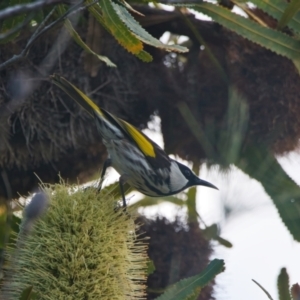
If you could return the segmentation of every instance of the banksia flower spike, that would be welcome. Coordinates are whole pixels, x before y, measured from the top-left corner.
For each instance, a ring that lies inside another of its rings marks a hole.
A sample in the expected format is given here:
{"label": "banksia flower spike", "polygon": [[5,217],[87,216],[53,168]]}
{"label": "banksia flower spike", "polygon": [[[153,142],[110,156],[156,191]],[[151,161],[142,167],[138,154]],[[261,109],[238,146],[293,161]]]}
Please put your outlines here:
{"label": "banksia flower spike", "polygon": [[132,213],[116,209],[116,201],[109,196],[104,196],[93,189],[79,190],[62,184],[48,187],[46,191],[50,198],[50,204],[46,214],[40,219],[36,220],[34,225],[24,244],[18,251],[18,256],[14,265],[14,271],[9,290],[10,299],[18,299],[22,291],[29,286],[33,286],[33,291],[38,295],[37,299],[47,300],[52,299],[96,299],[107,300],[144,299],[145,289],[144,285],[146,277],[147,256],[145,243],[137,241],[135,233],[136,227]]}

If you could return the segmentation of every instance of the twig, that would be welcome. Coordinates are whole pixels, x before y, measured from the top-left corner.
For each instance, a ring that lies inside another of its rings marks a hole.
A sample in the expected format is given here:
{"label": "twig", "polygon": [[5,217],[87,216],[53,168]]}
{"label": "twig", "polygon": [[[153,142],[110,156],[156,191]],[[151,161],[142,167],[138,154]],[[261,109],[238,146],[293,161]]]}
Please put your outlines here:
{"label": "twig", "polygon": [[[80,6],[83,2],[83,0],[81,0],[81,1],[73,6],[63,15],[53,22],[47,26],[42,30],[41,29],[45,22],[45,20],[48,20],[49,16],[49,15],[53,13],[53,9],[46,18],[37,29],[27,43],[24,49],[17,55],[15,55],[0,65],[0,70],[4,69],[10,65],[15,63],[20,60],[25,58],[27,56],[30,49],[34,42],[43,34],[54,27],[56,25],[67,17],[72,13],[76,13],[85,8],[77,7]],[[78,9],[75,12],[74,9]]]}
{"label": "twig", "polygon": [[12,7],[8,7],[8,8],[1,11],[0,12],[0,20],[15,16],[16,15],[29,12],[33,12],[42,8],[50,5],[62,3],[67,2],[64,0],[41,0],[36,2],[20,5],[16,5]]}
{"label": "twig", "polygon": [[0,40],[3,40],[10,37],[10,36],[14,34],[20,30],[24,27],[32,20],[33,14],[34,13],[30,13],[24,21],[18,24],[13,28],[6,32],[7,33],[0,34]]}

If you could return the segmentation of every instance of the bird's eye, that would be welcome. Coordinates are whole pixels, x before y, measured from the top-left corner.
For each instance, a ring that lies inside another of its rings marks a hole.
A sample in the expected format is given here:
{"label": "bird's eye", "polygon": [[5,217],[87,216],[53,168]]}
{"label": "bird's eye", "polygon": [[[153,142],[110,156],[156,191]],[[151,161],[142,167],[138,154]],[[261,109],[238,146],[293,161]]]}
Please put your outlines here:
{"label": "bird's eye", "polygon": [[191,175],[191,171],[187,169],[187,170],[184,171],[186,177],[189,177]]}

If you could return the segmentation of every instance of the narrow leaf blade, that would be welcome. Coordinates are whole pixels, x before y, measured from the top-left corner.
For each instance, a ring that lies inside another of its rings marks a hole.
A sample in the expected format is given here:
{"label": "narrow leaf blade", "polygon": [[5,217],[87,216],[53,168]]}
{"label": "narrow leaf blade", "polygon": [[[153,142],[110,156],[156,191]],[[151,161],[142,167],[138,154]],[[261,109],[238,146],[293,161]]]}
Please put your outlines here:
{"label": "narrow leaf blade", "polygon": [[20,300],[29,300],[33,299],[33,286],[30,286],[24,290],[23,291],[19,299]]}
{"label": "narrow leaf blade", "polygon": [[291,300],[290,294],[289,291],[289,277],[287,273],[286,268],[282,268],[279,275],[277,279],[277,285],[279,297],[279,300]]}
{"label": "narrow leaf blade", "polygon": [[135,36],[146,44],[169,51],[180,52],[187,52],[188,48],[180,46],[181,45],[166,45],[148,33],[132,16],[127,10],[124,6],[118,5],[117,3],[113,2],[112,1],[112,5],[115,11],[123,22],[128,28]]}
{"label": "narrow leaf blade", "polygon": [[108,57],[100,55],[96,53],[82,40],[80,36],[73,27],[70,21],[68,20],[66,20],[64,24],[65,26],[76,43],[88,53],[93,55],[99,59],[107,64],[107,66],[113,67],[117,67],[116,66]]}
{"label": "narrow leaf blade", "polygon": [[249,143],[241,153],[240,159],[235,165],[251,177],[259,181],[274,203],[283,222],[295,240],[300,241],[300,187],[289,176],[278,162],[272,153],[262,145],[255,143]]}
{"label": "narrow leaf blade", "polygon": [[185,299],[194,295],[196,290],[200,291],[202,288],[215,278],[215,276],[224,271],[225,265],[223,260],[213,259],[204,271],[197,275],[181,280],[168,288],[163,294],[155,300],[180,300]]}
{"label": "narrow leaf blade", "polygon": [[176,197],[172,196],[165,197],[161,198],[157,198],[149,197],[145,196],[144,198],[137,202],[132,205],[132,207],[138,208],[139,207],[147,207],[157,205],[163,203],[169,203],[174,204],[180,206],[184,206],[186,203],[187,202]]}
{"label": "narrow leaf blade", "polygon": [[298,0],[292,0],[288,5],[283,14],[281,18],[278,23],[278,29],[283,29],[293,18],[296,15],[300,8],[300,1]]}
{"label": "narrow leaf blade", "polygon": [[[277,20],[281,20],[282,16],[287,8],[288,4],[286,1],[280,0],[271,0],[273,1],[267,0],[251,0],[251,2],[257,6],[259,8]],[[291,18],[289,22],[287,25],[288,27],[296,32],[300,33],[300,12],[296,12],[292,19]]]}
{"label": "narrow leaf blade", "polygon": [[300,41],[295,39],[280,32],[278,32],[270,28],[264,27],[250,20],[243,17],[239,16],[220,6],[209,3],[204,3],[200,4],[194,5],[189,5],[188,7],[197,11],[205,14],[213,18],[217,22],[247,39],[264,47],[278,54],[286,57],[294,61],[299,60],[300,56]]}
{"label": "narrow leaf blade", "polygon": [[102,9],[103,16],[103,20],[105,24],[105,26],[109,31],[124,48],[135,55],[139,53],[143,50],[143,45],[141,41],[132,34],[120,19],[118,15],[115,11],[112,2],[109,0],[100,0],[99,3]]}

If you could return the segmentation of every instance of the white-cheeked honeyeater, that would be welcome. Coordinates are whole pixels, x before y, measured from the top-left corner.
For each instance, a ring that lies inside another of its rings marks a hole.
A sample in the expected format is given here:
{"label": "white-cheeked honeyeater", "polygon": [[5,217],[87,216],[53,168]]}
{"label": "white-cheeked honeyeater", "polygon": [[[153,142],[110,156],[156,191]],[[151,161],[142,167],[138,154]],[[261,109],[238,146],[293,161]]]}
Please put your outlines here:
{"label": "white-cheeked honeyeater", "polygon": [[93,117],[102,140],[108,151],[108,158],[104,164],[100,180],[99,189],[100,191],[107,167],[112,166],[120,175],[119,182],[123,201],[123,205],[126,205],[123,187],[125,181],[136,190],[146,195],[153,197],[158,197],[167,196],[179,193],[189,187],[199,185],[217,189],[214,185],[206,181],[200,179],[191,169],[168,156],[165,151],[143,133],[132,125],[97,106],[90,98],[64,78],[56,74],[51,77],[53,83],[59,87],[81,106]]}

